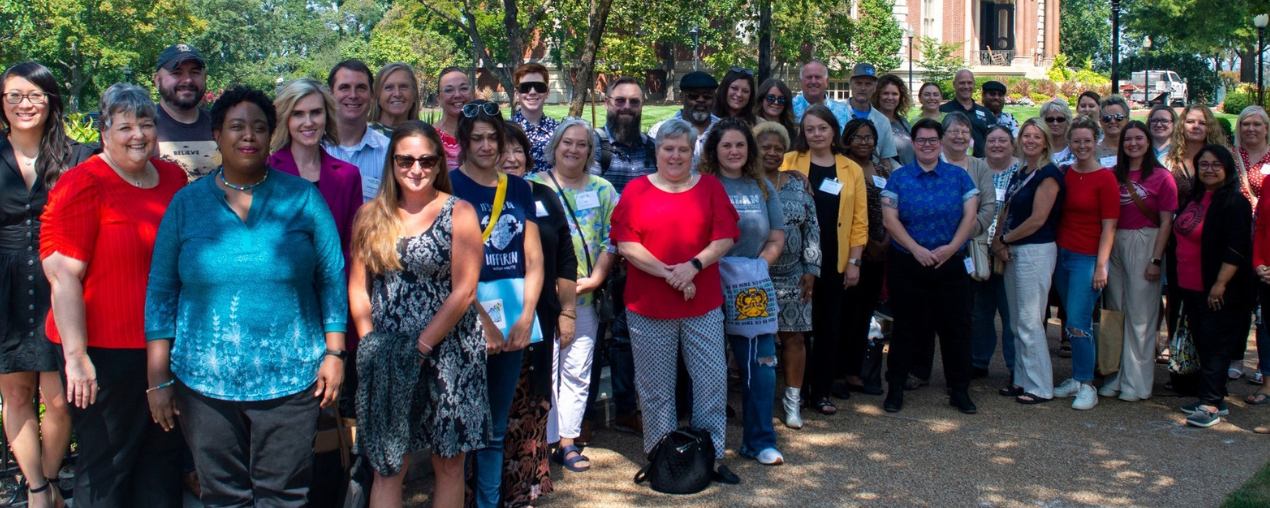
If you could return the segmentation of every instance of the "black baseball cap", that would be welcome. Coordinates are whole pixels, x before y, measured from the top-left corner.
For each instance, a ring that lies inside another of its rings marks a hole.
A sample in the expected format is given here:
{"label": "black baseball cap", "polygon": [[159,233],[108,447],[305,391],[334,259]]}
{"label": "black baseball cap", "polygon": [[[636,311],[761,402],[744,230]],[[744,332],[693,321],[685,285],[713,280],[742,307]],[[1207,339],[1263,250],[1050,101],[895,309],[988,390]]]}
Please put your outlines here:
{"label": "black baseball cap", "polygon": [[708,73],[701,71],[695,71],[685,75],[680,82],[680,89],[716,89],[719,85],[717,81]]}
{"label": "black baseball cap", "polygon": [[205,61],[201,55],[194,47],[184,43],[176,43],[165,48],[159,55],[156,70],[161,69],[173,70],[183,62],[189,60],[196,60],[201,65],[206,66]]}
{"label": "black baseball cap", "polygon": [[994,91],[999,92],[1004,94],[1008,93],[1007,88],[1004,84],[998,81],[992,80],[994,81],[988,81],[983,84],[981,88],[982,92]]}
{"label": "black baseball cap", "polygon": [[852,78],[859,77],[869,77],[876,78],[876,69],[872,64],[866,63],[857,63],[853,69]]}

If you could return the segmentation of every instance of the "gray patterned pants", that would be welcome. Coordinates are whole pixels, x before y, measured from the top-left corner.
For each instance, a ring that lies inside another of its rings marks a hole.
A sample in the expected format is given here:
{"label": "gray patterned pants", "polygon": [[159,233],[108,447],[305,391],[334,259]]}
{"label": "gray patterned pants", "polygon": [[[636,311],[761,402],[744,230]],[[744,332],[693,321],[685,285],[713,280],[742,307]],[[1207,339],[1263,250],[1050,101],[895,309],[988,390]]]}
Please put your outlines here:
{"label": "gray patterned pants", "polygon": [[635,366],[635,380],[643,413],[644,433],[644,450],[648,454],[663,436],[677,427],[677,417],[675,397],[678,357],[681,351],[692,382],[694,400],[691,424],[710,432],[717,458],[723,458],[726,427],[727,372],[722,311],[717,308],[704,315],[690,318],[666,320],[646,317],[629,310],[627,314]]}

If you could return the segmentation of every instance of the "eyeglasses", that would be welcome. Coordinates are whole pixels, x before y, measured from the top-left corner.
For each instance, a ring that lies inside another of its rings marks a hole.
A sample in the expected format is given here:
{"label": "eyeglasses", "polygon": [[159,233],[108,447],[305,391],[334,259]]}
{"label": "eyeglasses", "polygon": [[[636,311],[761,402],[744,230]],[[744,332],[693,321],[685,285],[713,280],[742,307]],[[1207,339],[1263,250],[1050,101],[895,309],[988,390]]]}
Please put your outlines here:
{"label": "eyeglasses", "polygon": [[1224,165],[1219,161],[1204,161],[1197,163],[1197,168],[1202,172],[1218,172],[1224,170]]}
{"label": "eyeglasses", "polygon": [[1150,125],[1163,125],[1175,123],[1170,119],[1162,119],[1156,118],[1158,119],[1150,119],[1149,122]]}
{"label": "eyeglasses", "polygon": [[456,87],[445,87],[440,89],[441,95],[452,95],[456,93],[467,94],[471,92],[471,87],[467,85]]}
{"label": "eyeglasses", "polygon": [[420,165],[421,169],[430,169],[436,167],[440,161],[440,156],[436,155],[426,155],[416,158],[411,156],[398,154],[393,156],[393,160],[396,166],[400,169],[407,170],[413,168],[416,164]]}
{"label": "eyeglasses", "polygon": [[540,82],[533,81],[529,82],[521,82],[517,88],[519,93],[526,94],[532,91],[542,94],[543,93],[547,93],[548,87],[545,82]]}
{"label": "eyeglasses", "polygon": [[11,91],[4,94],[4,98],[5,102],[11,105],[18,105],[25,99],[29,100],[34,105],[38,105],[45,104],[48,98],[51,94],[44,92],[37,91],[37,92],[22,93],[14,91]]}
{"label": "eyeglasses", "polygon": [[624,107],[628,105],[632,108],[641,106],[642,100],[638,98],[615,97],[611,99],[614,105],[620,107]]}
{"label": "eyeglasses", "polygon": [[916,138],[912,140],[914,145],[919,146],[928,146],[937,145],[941,142],[940,138]]}
{"label": "eyeglasses", "polygon": [[769,103],[773,103],[779,105],[783,105],[789,101],[786,97],[774,95],[768,95],[763,99]]}
{"label": "eyeglasses", "polygon": [[1104,123],[1119,122],[1125,119],[1125,115],[1121,114],[1115,114],[1111,115],[1103,115],[1100,120]]}
{"label": "eyeglasses", "polygon": [[1044,121],[1050,124],[1059,124],[1067,122],[1069,120],[1065,117],[1046,117]]}
{"label": "eyeglasses", "polygon": [[714,97],[714,93],[708,93],[686,92],[685,95],[688,101],[694,102],[703,101],[713,101]]}
{"label": "eyeglasses", "polygon": [[735,66],[730,67],[730,71],[734,73],[743,73],[753,77],[756,73],[752,70],[747,69]]}
{"label": "eyeglasses", "polygon": [[959,129],[950,129],[946,131],[945,130],[945,134],[949,136],[968,136],[971,134],[969,130]]}
{"label": "eyeglasses", "polygon": [[849,138],[850,142],[877,142],[877,137],[873,135],[863,135],[865,136],[858,135],[854,135]]}
{"label": "eyeglasses", "polygon": [[489,116],[499,116],[499,107],[497,103],[489,102],[483,103],[471,103],[464,105],[461,111],[464,116],[468,118],[476,117],[481,112]]}

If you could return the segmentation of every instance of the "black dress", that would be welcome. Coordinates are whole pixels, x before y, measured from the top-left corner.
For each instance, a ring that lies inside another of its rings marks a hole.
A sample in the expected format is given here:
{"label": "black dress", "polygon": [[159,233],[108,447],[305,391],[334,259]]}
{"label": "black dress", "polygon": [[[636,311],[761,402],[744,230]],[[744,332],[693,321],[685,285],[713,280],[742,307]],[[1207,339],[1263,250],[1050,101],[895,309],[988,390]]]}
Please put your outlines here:
{"label": "black dress", "polygon": [[[48,372],[58,370],[58,352],[45,334],[46,318],[51,306],[51,288],[43,271],[39,250],[40,219],[48,197],[48,188],[41,177],[37,177],[32,188],[28,190],[7,135],[0,136],[0,374],[23,372]],[[75,144],[71,149],[68,167],[73,167],[92,155],[92,150],[87,146]]]}

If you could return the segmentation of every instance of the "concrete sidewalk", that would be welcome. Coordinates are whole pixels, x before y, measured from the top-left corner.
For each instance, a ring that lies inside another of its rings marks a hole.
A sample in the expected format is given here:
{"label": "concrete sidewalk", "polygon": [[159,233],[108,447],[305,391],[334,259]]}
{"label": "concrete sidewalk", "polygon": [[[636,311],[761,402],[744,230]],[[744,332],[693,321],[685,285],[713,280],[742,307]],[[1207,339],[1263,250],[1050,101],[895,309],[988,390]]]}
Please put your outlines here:
{"label": "concrete sidewalk", "polygon": [[[787,464],[771,468],[735,455],[741,440],[741,418],[729,419],[726,464],[743,479],[740,486],[715,485],[694,496],[667,496],[633,483],[632,478],[645,461],[640,438],[606,429],[598,431],[585,453],[592,459],[592,470],[574,474],[553,465],[554,492],[540,499],[536,506],[577,507],[671,506],[700,507],[758,506],[763,507],[1215,507],[1270,459],[1270,437],[1253,434],[1251,428],[1270,422],[1270,408],[1246,406],[1242,399],[1257,388],[1242,380],[1231,382],[1230,416],[1210,429],[1187,428],[1177,407],[1195,399],[1178,396],[1162,387],[1168,376],[1163,366],[1157,366],[1155,395],[1151,400],[1132,403],[1104,397],[1093,411],[1072,411],[1069,399],[1026,407],[996,393],[1008,377],[998,355],[988,379],[974,381],[971,393],[980,410],[978,415],[963,415],[948,405],[938,359],[932,385],[906,394],[904,411],[891,415],[881,410],[882,397],[854,394],[850,401],[835,401],[840,413],[830,418],[805,411],[806,427],[795,432],[777,422],[778,443]],[[407,484],[406,507],[425,507],[432,488],[431,477]],[[1070,375],[1070,360],[1053,357],[1059,381]],[[740,412],[740,399],[734,392],[730,404]],[[1255,348],[1249,347],[1249,365],[1255,364]],[[775,417],[783,417],[778,403]]]}

